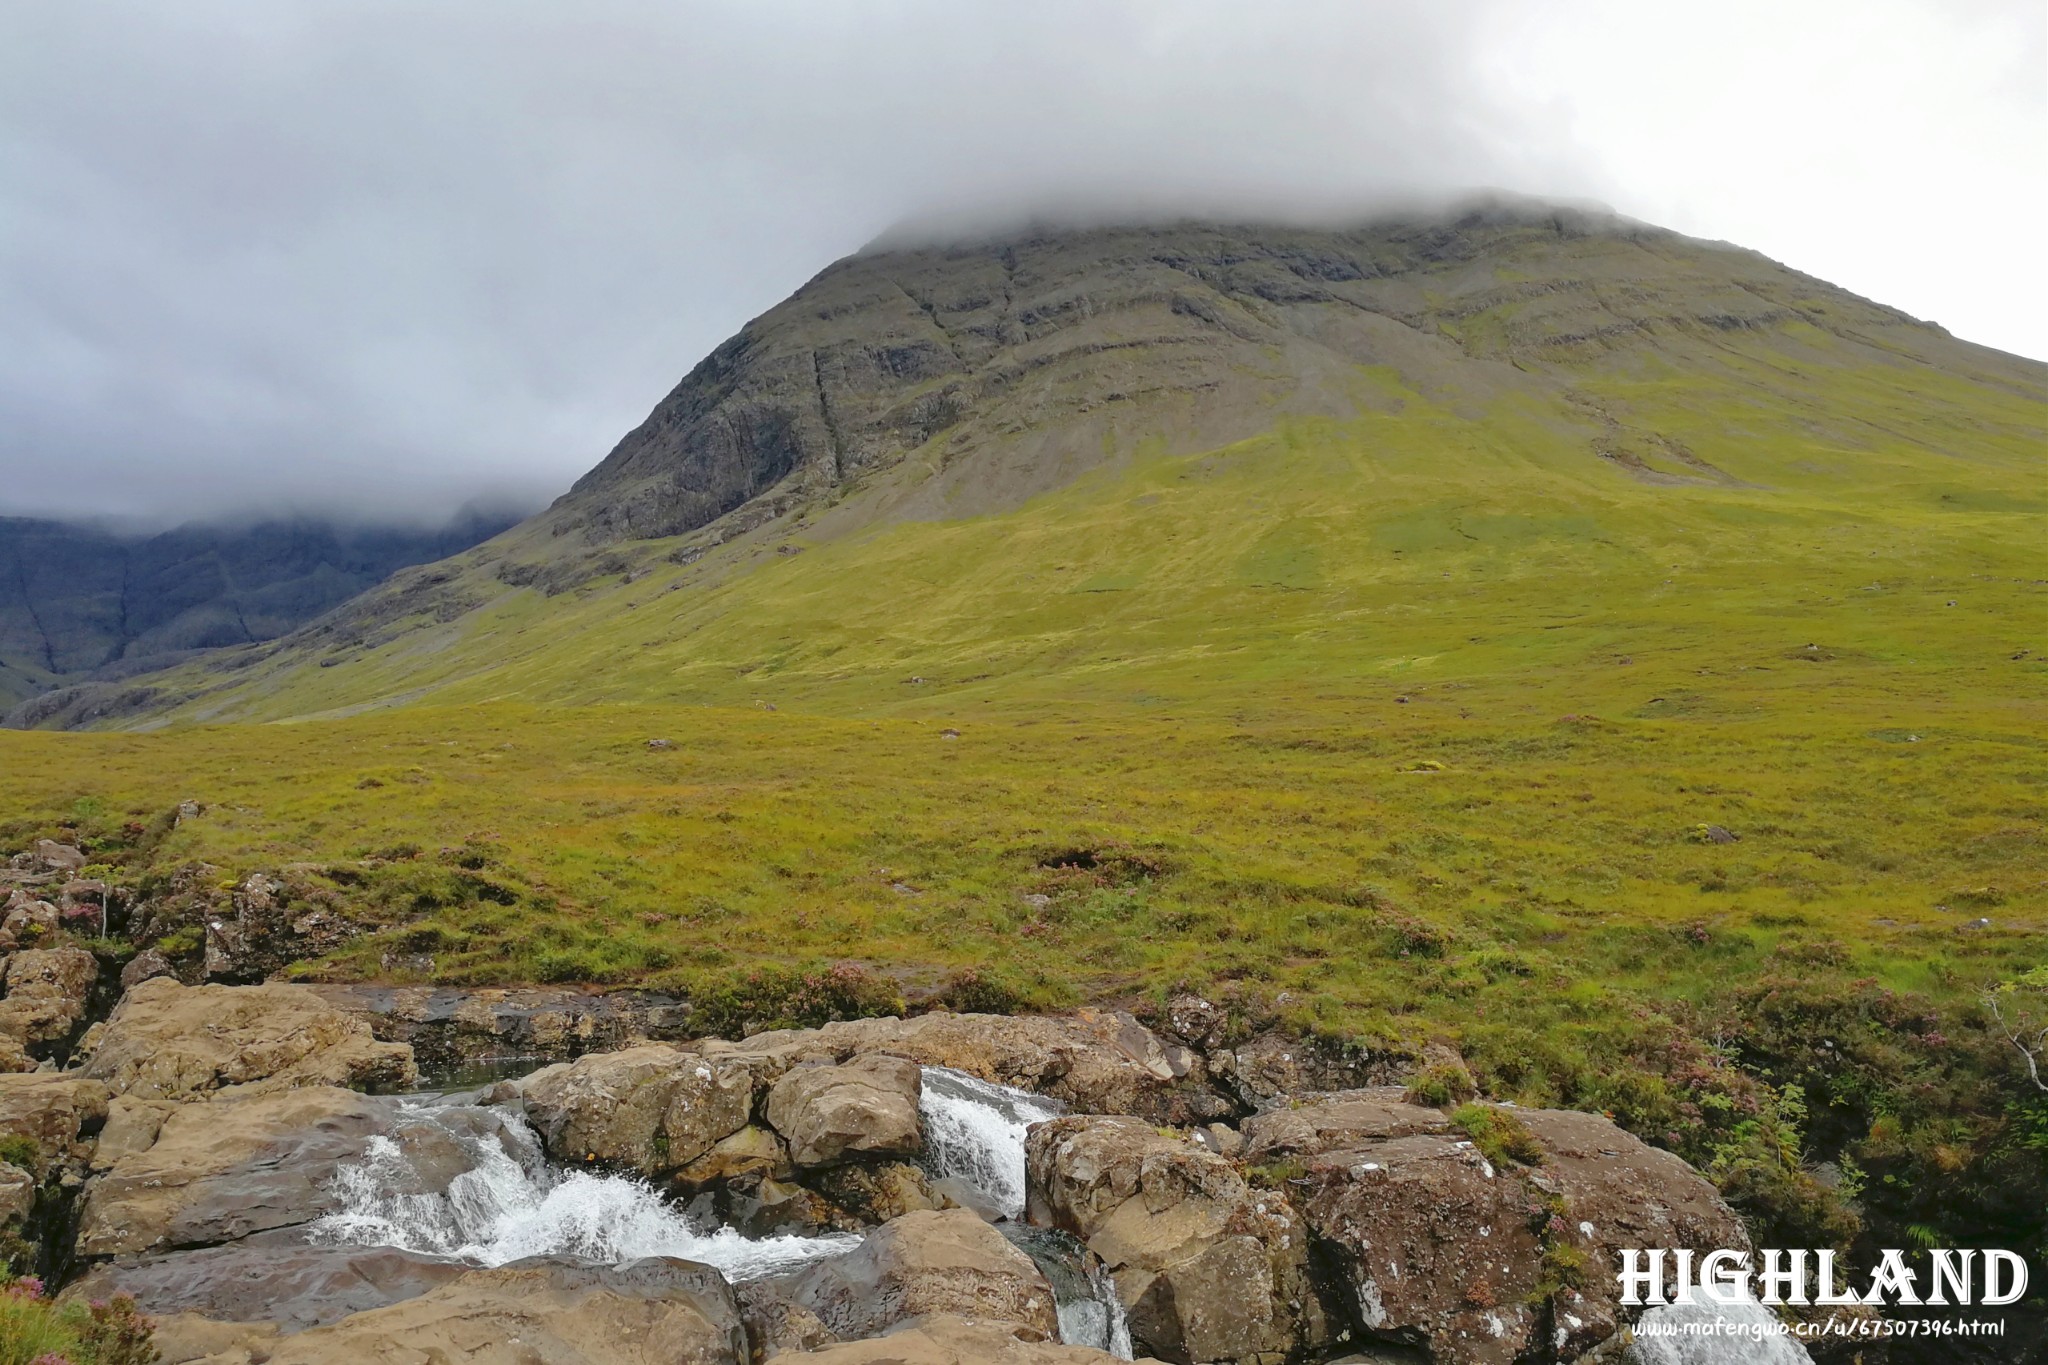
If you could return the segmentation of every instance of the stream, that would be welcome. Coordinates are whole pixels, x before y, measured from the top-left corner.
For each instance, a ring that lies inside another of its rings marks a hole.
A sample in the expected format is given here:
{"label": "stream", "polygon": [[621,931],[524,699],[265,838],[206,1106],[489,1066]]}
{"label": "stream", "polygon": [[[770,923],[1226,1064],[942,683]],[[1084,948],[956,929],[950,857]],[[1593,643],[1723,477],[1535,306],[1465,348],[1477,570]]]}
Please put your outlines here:
{"label": "stream", "polygon": [[[543,1254],[609,1265],[648,1256],[675,1257],[713,1265],[736,1283],[780,1274],[859,1246],[859,1234],[746,1238],[733,1228],[700,1225],[639,1178],[555,1167],[546,1160],[538,1137],[515,1110],[475,1103],[473,1095],[420,1096],[408,1101],[398,1137],[373,1137],[362,1159],[338,1170],[333,1186],[343,1207],[312,1226],[315,1239],[332,1244],[387,1247],[490,1267]],[[1064,1112],[1054,1101],[943,1068],[925,1068],[921,1111],[926,1133],[926,1167],[937,1186],[996,1221],[1007,1237],[1037,1262],[1054,1288],[1063,1340],[1132,1358],[1124,1312],[1106,1276],[1071,1237],[1021,1223],[1025,1197],[1024,1141],[1029,1126]]]}

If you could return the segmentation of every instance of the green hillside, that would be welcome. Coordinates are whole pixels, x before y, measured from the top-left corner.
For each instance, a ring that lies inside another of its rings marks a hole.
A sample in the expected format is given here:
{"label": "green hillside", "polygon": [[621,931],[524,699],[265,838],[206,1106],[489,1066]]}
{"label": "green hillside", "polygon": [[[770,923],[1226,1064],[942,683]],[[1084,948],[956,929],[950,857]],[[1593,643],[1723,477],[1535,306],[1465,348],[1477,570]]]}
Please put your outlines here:
{"label": "green hillside", "polygon": [[[714,1019],[897,1005],[902,991],[982,1006],[1156,1001],[1185,984],[1357,1048],[1453,1042],[1496,1095],[1601,1108],[1707,1168],[1774,1236],[1898,1238],[1917,1225],[2036,1240],[2048,1120],[1979,999],[2048,960],[2048,367],[1983,349],[1747,253],[1620,222],[1518,212],[1332,232],[1175,227],[866,254],[835,266],[712,356],[555,508],[469,553],[414,570],[282,639],[53,699],[27,720],[132,733],[0,733],[5,828],[20,838],[68,821],[139,879],[203,858],[223,875],[295,863],[382,928],[301,974],[403,980],[640,982],[687,990]],[[134,834],[187,797],[206,817]]]}

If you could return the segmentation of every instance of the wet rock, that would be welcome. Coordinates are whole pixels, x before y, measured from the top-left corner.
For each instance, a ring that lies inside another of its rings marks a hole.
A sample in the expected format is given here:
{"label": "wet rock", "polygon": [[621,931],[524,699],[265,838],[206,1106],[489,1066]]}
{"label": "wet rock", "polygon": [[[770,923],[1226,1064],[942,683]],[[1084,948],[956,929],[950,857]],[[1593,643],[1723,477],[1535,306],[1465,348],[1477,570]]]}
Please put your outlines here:
{"label": "wet rock", "polygon": [[1326,1259],[1337,1269],[1354,1315],[1370,1332],[1427,1343],[1434,1359],[1450,1365],[1505,1365],[1523,1355],[1541,1322],[1530,1301],[1541,1274],[1544,1251],[1534,1230],[1542,1222],[1542,1209],[1519,1181],[1497,1170],[1467,1142],[1440,1135],[1392,1137],[1361,1150],[1320,1155],[1309,1160],[1295,1200]]}
{"label": "wet rock", "polygon": [[1380,1087],[1307,1096],[1302,1101],[1247,1118],[1241,1126],[1247,1163],[1259,1164],[1294,1157],[1312,1156],[1394,1138],[1449,1132],[1449,1124],[1440,1110],[1408,1103],[1399,1087]]}
{"label": "wet rock", "polygon": [[0,1033],[15,1039],[29,1056],[40,1058],[58,1057],[65,1052],[84,1019],[99,967],[94,956],[81,948],[65,947],[43,950],[24,950],[13,953],[6,962],[5,998],[0,1000]]}
{"label": "wet rock", "polygon": [[999,1325],[1009,1335],[1032,1341],[1052,1340],[1057,1335],[1057,1316],[1051,1287],[1032,1259],[972,1212],[958,1211],[910,1213],[877,1229],[854,1251],[816,1263],[782,1279],[777,1297],[797,1308],[841,1341],[869,1338],[934,1315],[947,1314]]}
{"label": "wet rock", "polygon": [[32,1174],[43,1180],[60,1166],[82,1164],[90,1154],[89,1139],[98,1132],[108,1116],[110,1091],[97,1081],[59,1073],[0,1075],[0,1136],[22,1136],[36,1144],[37,1154]]}
{"label": "wet rock", "polygon": [[[922,1320],[917,1326],[876,1339],[825,1346],[818,1349],[773,1356],[778,1365],[1107,1365],[1118,1358],[1093,1348],[1019,1339],[1003,1326],[943,1314]],[[1158,1365],[1146,1357],[1140,1361]]]}
{"label": "wet rock", "polygon": [[938,1192],[920,1167],[907,1162],[895,1161],[870,1164],[846,1164],[815,1170],[809,1177],[811,1184],[833,1204],[869,1224],[882,1224],[912,1212],[940,1210],[955,1207],[954,1202]]}
{"label": "wet rock", "polygon": [[758,1238],[785,1235],[813,1236],[827,1233],[864,1231],[866,1224],[815,1190],[793,1182],[763,1175],[737,1177],[701,1192],[688,1206],[690,1216],[707,1225],[730,1226],[744,1236]]}
{"label": "wet rock", "polygon": [[230,1245],[173,1252],[99,1265],[63,1292],[65,1301],[102,1301],[122,1292],[133,1297],[142,1311],[153,1316],[192,1313],[230,1322],[265,1322],[289,1334],[335,1321],[349,1315],[413,1298],[455,1280],[474,1267],[390,1248],[307,1245],[297,1233],[263,1233]]}
{"label": "wet rock", "polygon": [[418,1076],[408,1047],[377,1041],[361,1019],[339,1012],[302,987],[282,985],[184,987],[170,977],[156,977],[131,987],[116,1007],[85,1073],[117,1090],[143,1098],[182,1098],[229,1086],[264,1092],[308,1084],[400,1088],[414,1083]]}
{"label": "wet rock", "polygon": [[1233,1164],[1183,1135],[1168,1135],[1141,1121],[1120,1117],[1070,1116],[1033,1127],[1026,1144],[1030,1221],[1071,1233],[1102,1259],[1127,1310],[1134,1344],[1170,1360],[1249,1361],[1288,1355],[1300,1346],[1321,1345],[1331,1333],[1311,1282],[1303,1223],[1283,1195],[1251,1188]]}
{"label": "wet rock", "polygon": [[786,1147],[778,1136],[769,1129],[751,1124],[720,1140],[701,1156],[690,1162],[676,1173],[675,1180],[687,1188],[697,1188],[736,1180],[766,1178],[787,1181],[795,1172]]}
{"label": "wet rock", "polygon": [[428,1293],[265,1344],[268,1365],[411,1365],[444,1360],[474,1365],[745,1365],[746,1341],[733,1292],[715,1269],[685,1261],[652,1257],[615,1267],[586,1267],[544,1262],[470,1271]]}
{"label": "wet rock", "polygon": [[670,1175],[707,1154],[718,1142],[747,1126],[753,1109],[754,1081],[748,1068],[663,1044],[649,1044],[544,1068],[518,1083],[530,1116],[549,1153],[564,1162],[602,1162],[658,1178]]}
{"label": "wet rock", "polygon": [[334,1211],[338,1201],[328,1187],[339,1164],[360,1158],[370,1138],[393,1130],[393,1103],[338,1088],[318,1086],[182,1105],[166,1118],[153,1144],[116,1160],[86,1186],[77,1250],[85,1256],[109,1256],[224,1243],[269,1229],[304,1224]]}
{"label": "wet rock", "polygon": [[597,992],[566,989],[474,989],[327,985],[308,987],[334,1007],[367,1018],[377,1038],[411,1045],[421,1066],[439,1069],[496,1057],[529,1057],[551,1061],[622,1048],[635,1040],[676,1041],[688,1037],[689,1006],[679,998],[652,992]]}
{"label": "wet rock", "polygon": [[887,1054],[864,1054],[842,1064],[796,1068],[777,1080],[767,1095],[763,1115],[788,1144],[792,1161],[799,1167],[825,1166],[853,1157],[919,1153],[923,1143],[920,1117],[921,1073],[917,1063]]}

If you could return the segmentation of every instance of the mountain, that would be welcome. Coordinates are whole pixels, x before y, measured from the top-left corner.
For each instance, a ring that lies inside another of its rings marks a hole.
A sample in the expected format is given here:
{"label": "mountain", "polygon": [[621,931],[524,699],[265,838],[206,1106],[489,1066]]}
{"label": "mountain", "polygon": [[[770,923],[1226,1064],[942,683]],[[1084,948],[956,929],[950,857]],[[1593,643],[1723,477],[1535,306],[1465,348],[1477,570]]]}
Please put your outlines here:
{"label": "mountain", "polygon": [[[1415,657],[1443,669],[1483,642],[1460,622],[1576,598],[1597,613],[1675,573],[1709,572],[1716,593],[1813,559],[1834,573],[1842,536],[1867,555],[1960,538],[1993,559],[2040,532],[2045,366],[1985,348],[1749,252],[1587,210],[1514,203],[1330,229],[1206,224],[1027,232],[991,242],[873,249],[833,265],[703,360],[609,455],[548,510],[465,554],[409,571],[283,639],[206,657],[157,676],[39,698],[15,723],[296,716],[415,700],[795,700],[872,710],[966,686],[990,702],[1018,687],[1054,692],[1118,677],[1121,693],[1183,695],[1194,676],[1230,686]],[[1421,642],[1363,628],[1375,612],[1416,617],[1464,603]]]}
{"label": "mountain", "polygon": [[508,528],[517,516],[471,509],[438,527],[343,525],[305,518],[188,525],[146,536],[64,521],[0,517],[0,706],[83,677],[113,677],[164,665],[204,649],[274,639],[386,578],[398,568],[456,554]]}

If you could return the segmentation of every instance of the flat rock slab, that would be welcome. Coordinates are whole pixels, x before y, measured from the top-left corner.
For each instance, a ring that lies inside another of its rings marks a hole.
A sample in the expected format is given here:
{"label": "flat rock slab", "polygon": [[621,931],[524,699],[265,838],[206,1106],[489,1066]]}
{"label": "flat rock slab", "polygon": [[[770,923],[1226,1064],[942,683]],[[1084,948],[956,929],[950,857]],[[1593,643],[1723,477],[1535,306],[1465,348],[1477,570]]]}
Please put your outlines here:
{"label": "flat rock slab", "polygon": [[100,1265],[64,1291],[65,1300],[100,1301],[125,1292],[152,1317],[191,1313],[215,1320],[270,1323],[289,1334],[419,1296],[467,1274],[475,1266],[388,1248],[310,1245],[296,1232],[264,1233],[230,1245],[183,1251]]}

